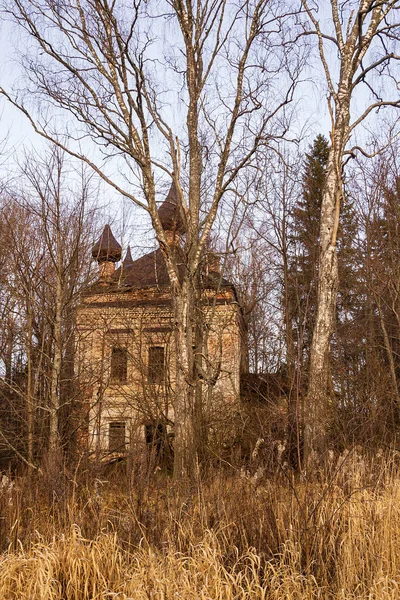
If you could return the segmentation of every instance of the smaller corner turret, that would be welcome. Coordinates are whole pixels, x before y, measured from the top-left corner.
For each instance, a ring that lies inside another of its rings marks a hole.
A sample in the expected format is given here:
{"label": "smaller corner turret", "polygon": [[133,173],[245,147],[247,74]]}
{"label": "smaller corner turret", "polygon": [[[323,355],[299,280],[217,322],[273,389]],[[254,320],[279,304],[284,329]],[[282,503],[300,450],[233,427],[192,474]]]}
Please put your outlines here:
{"label": "smaller corner turret", "polygon": [[113,235],[109,223],[104,228],[104,229],[97,243],[93,247],[92,254],[93,259],[97,261],[99,265],[99,275],[98,279],[99,283],[106,284],[111,283],[113,275],[115,271],[115,263],[121,259],[122,253],[122,248]]}
{"label": "smaller corner turret", "polygon": [[134,262],[132,257],[131,250],[130,246],[128,246],[125,258],[124,259],[122,264],[124,269],[125,268],[130,267]]}

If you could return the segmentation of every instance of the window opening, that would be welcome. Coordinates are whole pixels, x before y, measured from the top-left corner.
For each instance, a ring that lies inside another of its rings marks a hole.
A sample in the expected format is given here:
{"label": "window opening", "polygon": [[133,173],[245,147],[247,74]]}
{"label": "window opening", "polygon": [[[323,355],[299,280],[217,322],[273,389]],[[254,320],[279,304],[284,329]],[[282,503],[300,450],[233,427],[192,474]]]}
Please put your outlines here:
{"label": "window opening", "polygon": [[109,422],[109,452],[121,452],[125,451],[126,447],[126,426],[125,422],[121,421],[115,422]]}
{"label": "window opening", "polygon": [[156,424],[152,423],[146,425],[145,428],[146,444],[154,453],[155,458],[159,459],[162,458],[164,454],[165,444],[166,429],[162,423],[158,423]]}
{"label": "window opening", "polygon": [[165,369],[165,358],[164,347],[160,346],[153,346],[149,347],[148,356],[148,384],[156,384],[160,385],[164,383]]}
{"label": "window opening", "polygon": [[111,367],[110,376],[111,380],[121,382],[125,382],[127,379],[127,348],[119,347],[113,347],[111,354]]}

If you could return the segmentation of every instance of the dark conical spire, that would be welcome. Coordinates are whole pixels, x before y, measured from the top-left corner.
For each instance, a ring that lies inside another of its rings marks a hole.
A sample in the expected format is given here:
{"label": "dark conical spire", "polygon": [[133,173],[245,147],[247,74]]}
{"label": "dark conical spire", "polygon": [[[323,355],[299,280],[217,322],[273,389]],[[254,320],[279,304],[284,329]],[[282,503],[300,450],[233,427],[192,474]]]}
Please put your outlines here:
{"label": "dark conical spire", "polygon": [[131,249],[129,245],[128,247],[125,258],[124,257],[123,264],[123,268],[125,268],[131,266],[134,262],[131,253]]}
{"label": "dark conical spire", "polygon": [[104,228],[103,232],[100,237],[97,243],[93,246],[92,253],[92,257],[99,263],[106,262],[110,262],[115,263],[121,259],[122,251],[121,246],[113,236],[109,223]]}
{"label": "dark conical spire", "polygon": [[162,205],[160,207],[158,212],[160,220],[164,230],[175,232],[181,234],[185,233],[185,226],[180,213],[178,199],[178,194],[175,182],[173,182],[166,198]]}

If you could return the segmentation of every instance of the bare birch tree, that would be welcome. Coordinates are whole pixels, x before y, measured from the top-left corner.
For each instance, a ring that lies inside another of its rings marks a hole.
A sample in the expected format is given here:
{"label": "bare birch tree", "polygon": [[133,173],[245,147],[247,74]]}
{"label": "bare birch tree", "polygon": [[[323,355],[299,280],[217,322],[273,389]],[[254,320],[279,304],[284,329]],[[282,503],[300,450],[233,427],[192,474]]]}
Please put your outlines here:
{"label": "bare birch tree", "polygon": [[[173,0],[160,2],[92,0],[73,0],[66,5],[52,0],[5,0],[5,11],[24,29],[33,45],[22,61],[30,83],[25,93],[11,93],[3,89],[2,93],[27,116],[36,131],[87,163],[116,190],[149,213],[166,262],[173,293],[176,355],[174,475],[178,478],[190,477],[195,462],[194,423],[195,390],[198,379],[193,352],[201,260],[222,199],[242,170],[250,165],[259,146],[273,143],[287,135],[288,114],[285,108],[292,99],[303,57],[299,49],[281,45],[293,15],[283,2],[272,0],[248,0],[236,3],[225,0]],[[176,254],[169,244],[158,215],[156,202],[160,176],[175,182],[181,215],[186,231],[184,271],[180,273]],[[121,176],[113,175],[108,167],[111,157],[118,157],[125,170]],[[97,153],[83,150],[87,138],[97,145]],[[69,122],[61,132],[62,121],[56,117],[60,111],[68,116]],[[40,99],[42,111],[35,110],[31,98]]]}
{"label": "bare birch tree", "polygon": [[[392,62],[400,57],[395,52],[399,33],[400,2],[396,0],[359,0],[347,1],[330,0],[324,3],[301,0],[307,14],[309,26],[304,34],[316,36],[319,56],[325,75],[328,93],[328,104],[331,121],[331,145],[327,168],[326,183],[321,207],[318,303],[310,357],[310,373],[304,423],[305,461],[311,466],[315,459],[323,457],[326,447],[327,413],[329,406],[329,349],[331,336],[333,331],[338,287],[337,238],[343,191],[343,171],[346,160],[361,147],[348,148],[349,142],[357,127],[373,112],[386,106],[399,107],[400,103],[395,92],[392,99],[383,100],[380,96],[389,93],[374,77],[386,75],[386,84],[393,83]],[[363,87],[370,99],[359,113],[355,113],[353,105],[358,89]],[[318,11],[325,17],[319,18]]]}
{"label": "bare birch tree", "polygon": [[62,447],[61,422],[62,413],[71,412],[70,408],[73,403],[73,392],[64,394],[66,378],[73,379],[73,373],[66,368],[66,363],[74,358],[67,355],[74,350],[74,319],[72,315],[80,288],[90,278],[89,265],[85,259],[85,251],[88,247],[93,226],[93,213],[90,209],[91,195],[93,191],[91,181],[87,174],[74,172],[66,160],[65,153],[59,148],[52,146],[41,155],[36,153],[27,156],[21,168],[22,188],[20,192],[25,209],[32,214],[36,222],[36,233],[40,236],[42,251],[42,269],[41,276],[43,292],[38,300],[43,320],[48,324],[47,363],[48,396],[46,409],[49,416],[48,447],[50,454],[54,456],[60,452]]}

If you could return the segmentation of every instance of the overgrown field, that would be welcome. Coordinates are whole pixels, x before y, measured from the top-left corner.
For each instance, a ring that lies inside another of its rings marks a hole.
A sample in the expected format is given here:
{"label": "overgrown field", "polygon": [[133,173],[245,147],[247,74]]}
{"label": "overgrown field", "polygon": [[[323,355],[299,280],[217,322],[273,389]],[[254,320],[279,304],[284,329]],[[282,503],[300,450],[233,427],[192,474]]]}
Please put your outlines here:
{"label": "overgrown field", "polygon": [[1,515],[0,600],[12,600],[189,599],[274,599],[278,600],[339,599],[400,599],[400,476],[395,457],[380,457],[366,461],[353,452],[340,459],[325,477],[295,480],[290,474],[280,473],[271,479],[256,478],[243,473],[216,472],[184,492],[176,489],[171,481],[161,473],[134,481],[114,473],[105,480],[48,471],[44,475],[16,478],[13,486],[3,479],[0,495]]}

